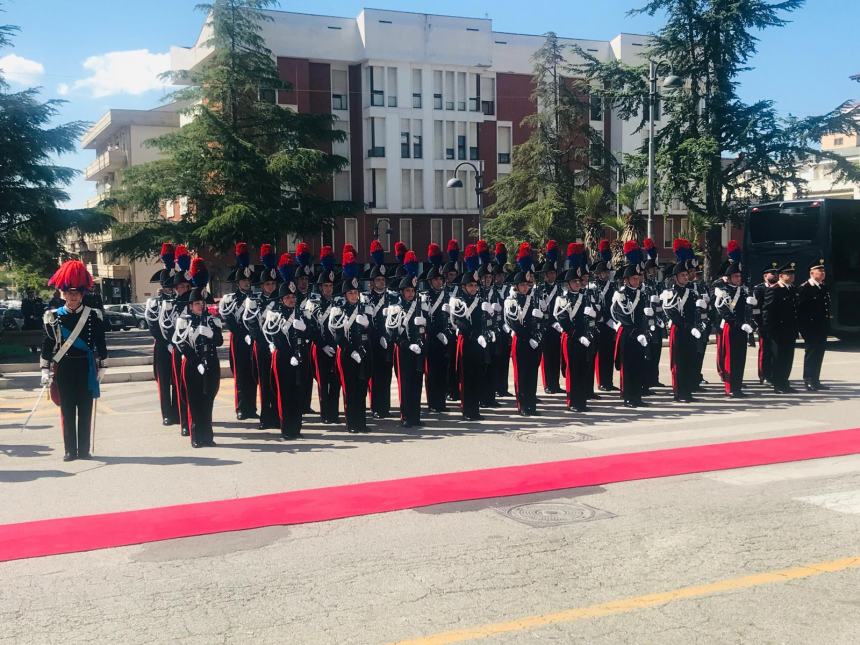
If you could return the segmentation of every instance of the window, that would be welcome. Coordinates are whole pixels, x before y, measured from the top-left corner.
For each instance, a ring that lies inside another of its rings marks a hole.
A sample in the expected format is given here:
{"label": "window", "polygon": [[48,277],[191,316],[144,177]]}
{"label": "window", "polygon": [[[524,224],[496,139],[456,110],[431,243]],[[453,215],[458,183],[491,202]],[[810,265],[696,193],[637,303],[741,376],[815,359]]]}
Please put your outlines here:
{"label": "window", "polygon": [[461,245],[465,237],[463,237],[464,231],[464,226],[463,219],[459,218],[454,218],[451,222],[452,238],[457,240]]}
{"label": "window", "polygon": [[482,113],[485,115],[495,115],[494,106],[494,101],[481,101],[482,109]]}
{"label": "window", "polygon": [[371,95],[371,106],[384,107],[384,92],[381,90],[372,90]]}
{"label": "window", "polygon": [[412,248],[412,218],[400,218],[399,226],[400,228],[400,240],[405,244],[408,249]]}
{"label": "window", "polygon": [[460,111],[465,111],[466,109],[466,101],[457,101],[457,110]]}
{"label": "window", "polygon": [[445,208],[444,204],[445,184],[444,174],[442,170],[434,170],[434,207],[441,210]]}
{"label": "window", "polygon": [[498,163],[501,164],[510,164],[511,160],[510,157],[510,153],[504,153],[500,152],[499,154],[498,152]]}
{"label": "window", "polygon": [[387,80],[386,89],[388,97],[387,103],[389,107],[397,107],[398,84],[397,83],[397,67],[389,67],[387,70]]}
{"label": "window", "polygon": [[412,98],[412,108],[422,108],[422,95],[419,93],[413,93]]}
{"label": "window", "polygon": [[663,232],[663,247],[669,249],[673,248],[673,242],[675,238],[674,229],[674,219],[664,215],[663,217],[664,221]]}
{"label": "window", "polygon": [[446,245],[443,242],[443,220],[440,218],[431,218],[430,223],[430,242],[435,243],[443,247]]}
{"label": "window", "polygon": [[346,95],[338,94],[332,94],[332,110],[347,110],[347,99]]}
{"label": "window", "polygon": [[381,218],[376,220],[376,229],[375,233],[378,237],[377,238],[380,242],[385,252],[390,252],[391,241],[390,226],[390,220],[387,218]]}
{"label": "window", "polygon": [[498,125],[497,128],[497,143],[498,163],[503,164],[507,164],[511,163],[512,133],[512,128],[509,126]]}
{"label": "window", "polygon": [[844,141],[844,137],[834,137],[833,144],[835,146],[839,146],[843,145]]}
{"label": "window", "polygon": [[389,96],[388,99],[388,107],[397,107],[397,97],[395,96]]}
{"label": "window", "polygon": [[344,218],[344,243],[351,244],[357,248],[359,247],[358,232],[358,220],[355,218]]}
{"label": "window", "polygon": [[473,161],[478,160],[479,158],[479,151],[477,146],[470,146],[469,149],[469,159]]}
{"label": "window", "polygon": [[446,148],[446,152],[445,157],[446,159],[451,160],[455,159],[455,152],[454,148]]}
{"label": "window", "polygon": [[590,94],[590,120],[595,121],[603,121],[603,100],[601,96],[596,94]]}
{"label": "window", "polygon": [[466,160],[466,139],[465,135],[458,135],[457,140],[457,158],[460,160]]}
{"label": "window", "polygon": [[386,170],[373,168],[368,171],[370,185],[368,191],[371,199],[368,205],[371,208],[387,208],[387,191]]}
{"label": "window", "polygon": [[276,97],[277,93],[276,90],[268,88],[259,88],[258,93],[258,100],[265,103],[274,104],[276,103]]}
{"label": "window", "polygon": [[[407,130],[401,132],[401,158],[410,158],[410,132]],[[406,121],[406,129],[408,126],[408,121]],[[403,124],[401,127],[403,128]]]}
{"label": "window", "polygon": [[477,112],[480,111],[480,102],[478,98],[469,98],[469,111]]}
{"label": "window", "polygon": [[[369,120],[369,131],[370,147],[368,150],[368,158],[385,158],[384,135],[385,128],[384,123],[384,119],[372,117]],[[379,137],[376,136],[379,131]]]}
{"label": "window", "polygon": [[339,171],[334,174],[333,189],[333,199],[339,201],[346,201],[351,198],[350,175],[350,171]]}
{"label": "window", "polygon": [[455,102],[453,101],[446,101],[445,104],[445,109],[448,110],[454,110]]}
{"label": "window", "polygon": [[424,197],[423,174],[423,170],[417,169],[412,172],[413,176],[413,189],[412,194],[413,208],[420,209],[424,208]]}
{"label": "window", "polygon": [[423,158],[422,135],[413,135],[413,157],[417,159]]}
{"label": "window", "polygon": [[422,108],[422,103],[421,99],[423,87],[422,78],[422,69],[412,69],[412,108]]}
{"label": "window", "polygon": [[404,209],[412,209],[412,183],[411,170],[407,169],[403,169],[401,172],[401,207]]}
{"label": "window", "polygon": [[443,101],[442,94],[440,93],[435,93],[434,96],[434,106],[433,104],[434,109],[436,109],[441,110],[443,106]]}
{"label": "window", "polygon": [[604,162],[605,152],[604,146],[602,141],[591,142],[590,151],[590,164],[594,167],[602,167]]}

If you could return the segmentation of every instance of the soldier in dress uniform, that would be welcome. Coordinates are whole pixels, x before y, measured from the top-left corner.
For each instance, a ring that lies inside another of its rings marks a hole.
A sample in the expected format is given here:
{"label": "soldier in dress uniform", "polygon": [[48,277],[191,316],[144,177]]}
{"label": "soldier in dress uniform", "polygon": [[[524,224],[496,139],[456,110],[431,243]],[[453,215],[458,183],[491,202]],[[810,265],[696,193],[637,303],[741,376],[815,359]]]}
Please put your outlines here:
{"label": "soldier in dress uniform", "polygon": [[175,249],[172,243],[162,243],[160,256],[165,268],[155,272],[149,282],[161,284],[157,295],[148,299],[145,304],[144,315],[149,330],[154,339],[153,350],[153,368],[158,392],[163,426],[167,426],[179,423],[179,410],[177,386],[173,378],[172,351],[172,337],[175,319],[174,306],[175,295],[171,282],[175,272]]}
{"label": "soldier in dress uniform", "polygon": [[401,427],[407,428],[423,425],[420,418],[421,396],[425,359],[425,345],[424,336],[427,323],[421,301],[417,294],[418,278],[418,261],[414,252],[410,250],[404,254],[402,266],[405,274],[401,279],[399,285],[400,296],[396,303],[389,305],[386,317],[386,333],[393,343],[400,404]]}
{"label": "soldier in dress uniform", "polygon": [[703,333],[699,310],[695,303],[697,299],[689,283],[689,275],[685,261],[679,261],[673,266],[672,273],[673,284],[661,292],[662,313],[669,324],[669,348],[673,395],[676,402],[689,403],[695,401],[692,393],[697,383],[696,364],[697,344]]}
{"label": "soldier in dress uniform", "polygon": [[221,319],[209,315],[206,303],[212,300],[206,289],[210,275],[202,258],[193,258],[190,269],[190,279],[193,286],[188,297],[188,310],[177,318],[173,339],[174,347],[182,356],[182,377],[187,395],[188,419],[192,447],[215,446],[212,420],[214,401],[220,386],[220,363],[216,349],[223,344]]}
{"label": "soldier in dress uniform", "polygon": [[427,288],[421,295],[422,306],[427,320],[425,342],[426,351],[425,388],[429,412],[441,413],[446,411],[446,397],[447,391],[449,307],[447,294],[444,288],[444,277],[442,273],[442,259],[441,248],[433,242],[428,247],[428,260],[429,268],[423,277]]}
{"label": "soldier in dress uniform", "polygon": [[[458,240],[452,239],[447,243],[447,252],[448,260],[442,269],[445,275],[445,287],[448,299],[458,296],[460,290],[459,279],[460,273],[458,268],[460,249]],[[449,314],[449,324],[448,365],[447,384],[448,392],[447,401],[459,401],[459,389],[456,362],[456,331]]]}
{"label": "soldier in dress uniform", "polygon": [[828,388],[820,383],[820,373],[825,351],[829,320],[831,316],[831,303],[829,286],[825,283],[826,273],[823,258],[819,258],[809,266],[809,279],[798,288],[797,314],[799,331],[805,342],[803,377],[807,391],[816,391]]}
{"label": "soldier in dress uniform", "polygon": [[587,411],[587,400],[591,392],[591,381],[593,369],[589,356],[592,352],[592,344],[596,336],[596,320],[597,314],[592,305],[590,294],[583,289],[582,278],[587,270],[583,244],[575,243],[573,247],[568,247],[568,269],[563,278],[567,287],[566,291],[556,299],[553,312],[556,323],[562,329],[561,344],[564,356],[566,401],[567,409],[582,412]]}
{"label": "soldier in dress uniform", "polygon": [[308,327],[297,304],[298,287],[295,281],[296,267],[294,258],[288,253],[283,253],[278,260],[278,270],[281,280],[278,292],[279,303],[267,311],[262,323],[262,331],[270,345],[272,376],[276,390],[281,440],[301,439],[302,420],[306,408],[304,390],[306,374],[303,364],[311,360],[308,351]]}
{"label": "soldier in dress uniform", "polygon": [[561,392],[560,383],[561,341],[561,332],[554,326],[556,322],[553,316],[555,301],[562,290],[557,282],[558,274],[558,246],[556,240],[549,240],[546,245],[545,252],[545,260],[541,268],[543,281],[536,289],[535,297],[544,316],[542,323],[544,330],[540,368],[544,393],[553,394]]}
{"label": "soldier in dress uniform", "polygon": [[190,273],[192,258],[186,246],[178,243],[175,248],[175,255],[176,269],[169,283],[176,295],[172,303],[163,303],[159,324],[164,331],[165,338],[169,338],[171,342],[170,348],[173,380],[175,384],[179,414],[180,434],[187,437],[190,433],[188,415],[188,401],[185,389],[185,383],[182,377],[182,353],[176,349],[172,342],[176,321],[180,315],[186,313],[188,307],[191,288]]}
{"label": "soldier in dress uniform", "polygon": [[754,287],[753,294],[758,303],[753,310],[753,316],[758,332],[758,376],[760,384],[770,383],[772,376],[772,364],[773,360],[770,343],[766,337],[766,331],[764,327],[762,313],[766,295],[766,290],[774,286],[778,281],[779,262],[773,260],[763,273],[763,281]]}
{"label": "soldier in dress uniform", "polygon": [[620,390],[625,407],[633,408],[648,405],[642,399],[643,393],[646,389],[644,381],[646,374],[649,321],[645,311],[650,304],[641,287],[642,275],[638,260],[642,257],[636,242],[628,241],[625,245],[624,252],[628,263],[623,272],[623,286],[614,293],[610,309],[611,316],[617,324],[615,365],[620,371]]}
{"label": "soldier in dress uniform", "polygon": [[532,286],[534,271],[530,245],[526,242],[519,245],[516,260],[518,270],[513,279],[515,290],[506,300],[504,310],[506,323],[512,331],[511,357],[513,362],[515,391],[518,409],[522,416],[538,416],[536,391],[537,385],[537,373],[540,361],[543,329],[542,321],[543,313],[540,308]]}
{"label": "soldier in dress uniform", "polygon": [[659,379],[659,370],[663,340],[666,336],[664,318],[662,314],[661,295],[663,290],[658,261],[658,249],[651,238],[644,238],[642,248],[645,255],[643,287],[648,297],[649,305],[653,310],[656,327],[649,339],[648,366],[645,382],[647,388],[658,387],[666,387]]}
{"label": "soldier in dress uniform", "polygon": [[250,264],[248,245],[244,242],[240,242],[235,245],[236,265],[227,278],[229,282],[235,283],[236,287],[234,291],[223,296],[218,305],[219,314],[230,332],[230,342],[229,346],[230,366],[234,379],[234,406],[237,420],[259,419],[256,409],[257,378],[253,363],[251,339],[242,321],[245,300],[252,296],[251,283],[256,270]]}
{"label": "soldier in dress uniform", "polygon": [[[313,295],[312,282],[314,275],[313,258],[310,247],[305,241],[299,241],[296,246],[294,257],[296,264],[296,271],[295,280],[297,289],[296,296],[296,309],[304,315],[304,303]],[[303,389],[302,398],[305,404],[305,413],[316,414],[311,406],[311,402],[315,372],[309,353],[307,359],[299,366],[302,372],[301,385]],[[309,322],[306,317],[305,324]]]}
{"label": "soldier in dress uniform", "polygon": [[611,264],[612,253],[609,241],[604,239],[599,242],[598,249],[598,255],[599,259],[592,268],[591,274],[595,280],[594,285],[594,292],[597,302],[599,335],[597,341],[596,377],[599,391],[607,392],[619,389],[613,383],[613,377],[617,325],[611,314],[611,307],[614,295],[617,290],[615,280],[615,271]]}
{"label": "soldier in dress uniform", "polygon": [[390,416],[390,393],[393,365],[393,345],[388,337],[385,325],[385,318],[388,307],[396,302],[398,295],[388,290],[388,279],[393,270],[384,263],[384,250],[379,240],[373,240],[370,247],[371,267],[369,275],[370,281],[370,289],[365,296],[370,311],[369,315],[371,322],[369,333],[371,343],[369,365],[364,365],[362,369],[368,370],[370,375],[370,399],[373,419],[383,419]]}
{"label": "soldier in dress uniform", "polygon": [[273,310],[279,301],[278,294],[280,275],[277,267],[278,257],[271,244],[265,243],[260,246],[260,265],[255,272],[253,281],[260,289],[259,295],[253,295],[245,299],[241,320],[252,342],[253,365],[256,369],[256,377],[259,387],[260,418],[259,429],[275,429],[280,427],[277,399],[271,364],[272,360],[269,344],[262,329],[262,324],[267,312]]}
{"label": "soldier in dress uniform", "polygon": [[93,278],[80,260],[70,260],[63,263],[47,283],[62,291],[65,304],[57,309],[47,311],[42,315],[45,334],[40,357],[42,387],[56,385],[51,398],[59,405],[65,450],[64,461],[91,458],[90,445],[94,400],[100,397],[100,383],[107,354],[104,326],[101,311],[82,305],[85,292],[93,288]]}
{"label": "soldier in dress uniform", "polygon": [[[493,358],[492,369],[495,379],[496,396],[504,398],[513,396],[508,390],[511,350],[511,331],[505,322],[503,310],[498,317],[499,331],[496,335],[495,350]],[[497,301],[502,308],[510,290],[510,286],[507,282],[507,250],[504,243],[499,242],[495,244],[493,264],[494,284],[494,305]]]}
{"label": "soldier in dress uniform", "polygon": [[781,394],[797,392],[789,383],[789,379],[793,361],[795,344],[798,334],[797,305],[797,289],[793,286],[796,266],[794,262],[790,262],[779,268],[778,281],[776,285],[766,290],[762,314],[763,325],[766,337],[770,343],[773,360],[772,367],[772,380],[774,391]]}
{"label": "soldier in dress uniform", "polygon": [[691,285],[697,297],[697,305],[700,309],[700,317],[703,328],[702,338],[697,342],[696,372],[699,377],[695,391],[703,391],[703,386],[708,384],[702,372],[709,337],[714,326],[712,320],[713,304],[709,286],[704,281],[703,263],[701,259],[694,256],[688,261],[688,273],[691,273]]}
{"label": "soldier in dress uniform", "polygon": [[487,368],[490,362],[489,347],[486,326],[486,316],[493,311],[492,305],[484,300],[479,294],[477,262],[473,262],[470,250],[473,244],[466,247],[466,264],[461,280],[461,289],[457,295],[450,298],[449,305],[453,324],[457,331],[456,356],[460,404],[463,419],[469,421],[479,421],[483,419],[480,413],[480,406],[484,383],[487,378]]}
{"label": "soldier in dress uniform", "polygon": [[329,319],[329,327],[338,344],[337,358],[343,393],[347,429],[349,433],[369,432],[366,422],[366,413],[365,400],[367,395],[369,371],[367,366],[371,341],[369,330],[371,323],[366,312],[369,306],[361,302],[358,277],[360,268],[352,251],[344,252],[342,292],[345,300],[339,307],[333,307]]}
{"label": "soldier in dress uniform", "polygon": [[731,260],[724,271],[725,283],[715,288],[714,297],[714,305],[722,321],[720,325],[720,339],[718,354],[718,359],[727,397],[740,398],[745,396],[742,389],[748,342],[748,336],[754,332],[752,308],[758,303],[755,298],[743,283],[740,262]]}
{"label": "soldier in dress uniform", "polygon": [[336,359],[336,350],[337,344],[328,326],[328,322],[332,308],[335,304],[334,291],[335,276],[331,246],[323,246],[320,252],[321,268],[317,281],[319,295],[306,300],[304,306],[306,319],[310,320],[313,340],[312,356],[318,388],[318,396],[320,403],[320,420],[325,424],[339,424],[339,409],[340,385]]}
{"label": "soldier in dress uniform", "polygon": [[477,244],[480,265],[478,269],[479,287],[479,294],[482,299],[482,307],[485,313],[484,318],[485,338],[488,345],[486,349],[487,360],[485,377],[481,379],[481,407],[494,408],[501,407],[501,403],[496,400],[497,375],[493,371],[498,363],[498,350],[497,345],[502,335],[504,294],[495,285],[495,267],[489,254],[489,247],[485,241],[479,240]]}

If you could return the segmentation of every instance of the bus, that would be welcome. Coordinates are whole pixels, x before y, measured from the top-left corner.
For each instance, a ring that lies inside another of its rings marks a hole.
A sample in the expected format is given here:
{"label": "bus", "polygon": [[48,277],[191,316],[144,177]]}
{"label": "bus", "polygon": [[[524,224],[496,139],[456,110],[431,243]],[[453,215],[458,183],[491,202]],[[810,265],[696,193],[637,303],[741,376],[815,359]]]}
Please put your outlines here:
{"label": "bus", "polygon": [[780,266],[792,261],[796,263],[797,284],[808,278],[808,267],[823,257],[827,271],[827,282],[831,288],[832,304],[831,332],[837,336],[848,337],[860,334],[860,200],[820,198],[763,203],[750,207],[745,215],[743,254],[744,269],[754,283],[759,282],[764,269],[775,263]]}

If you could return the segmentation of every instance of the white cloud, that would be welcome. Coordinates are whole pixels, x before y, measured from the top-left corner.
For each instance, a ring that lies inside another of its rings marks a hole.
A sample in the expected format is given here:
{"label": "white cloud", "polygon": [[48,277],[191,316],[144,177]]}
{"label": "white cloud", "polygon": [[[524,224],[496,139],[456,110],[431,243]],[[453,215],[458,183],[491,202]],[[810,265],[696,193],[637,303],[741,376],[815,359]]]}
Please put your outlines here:
{"label": "white cloud", "polygon": [[153,53],[146,49],[117,51],[89,57],[83,63],[83,67],[90,72],[90,76],[75,81],[71,87],[61,85],[57,90],[62,94],[64,89],[68,91],[81,89],[89,91],[92,97],[99,98],[119,94],[139,95],[152,90],[162,89],[170,85],[158,77],[160,73],[168,70],[170,66],[170,57],[168,53],[161,54]]}
{"label": "white cloud", "polygon": [[68,95],[70,91],[69,85],[65,83],[59,83],[57,87],[57,91],[58,95],[63,96]]}
{"label": "white cloud", "polygon": [[15,54],[10,54],[0,58],[0,69],[3,77],[9,81],[23,85],[31,85],[36,84],[44,73],[44,66],[39,62],[22,57]]}

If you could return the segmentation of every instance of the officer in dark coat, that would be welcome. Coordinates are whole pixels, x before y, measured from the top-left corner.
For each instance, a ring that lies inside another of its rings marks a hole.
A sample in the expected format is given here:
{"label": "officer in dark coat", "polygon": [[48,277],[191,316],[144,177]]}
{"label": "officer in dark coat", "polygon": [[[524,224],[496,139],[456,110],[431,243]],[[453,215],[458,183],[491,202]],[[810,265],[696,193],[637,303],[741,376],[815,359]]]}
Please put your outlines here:
{"label": "officer in dark coat", "polygon": [[625,267],[623,275],[624,284],[613,296],[610,312],[617,325],[615,365],[620,371],[620,388],[625,407],[634,408],[649,405],[641,399],[646,386],[644,380],[646,375],[648,338],[648,321],[644,310],[649,303],[641,287],[642,274],[638,264],[632,263]]}
{"label": "officer in dark coat", "polygon": [[446,411],[447,377],[448,373],[449,315],[448,297],[444,289],[444,278],[441,272],[441,267],[432,260],[435,256],[434,252],[439,246],[432,243],[428,251],[431,265],[424,277],[428,288],[421,295],[422,305],[427,322],[426,327],[426,357],[425,386],[428,411],[439,413]]}
{"label": "officer in dark coat", "polygon": [[[447,245],[448,260],[443,267],[443,272],[445,276],[445,288],[448,299],[458,296],[460,290],[459,279],[460,273],[458,268],[460,249],[458,240],[450,239]],[[451,320],[449,327],[448,362],[448,369],[447,382],[448,392],[447,401],[459,401],[459,381],[456,364],[456,331]]]}
{"label": "officer in dark coat", "polygon": [[480,405],[484,382],[487,377],[487,367],[490,362],[489,345],[485,323],[489,308],[492,313],[492,307],[479,294],[479,276],[475,265],[469,265],[467,256],[467,265],[461,279],[461,288],[457,296],[451,298],[449,304],[453,324],[457,331],[456,352],[456,360],[462,417],[468,421],[479,421],[483,419],[480,413]]}
{"label": "officer in dark coat", "polygon": [[779,263],[774,261],[763,271],[763,281],[753,288],[753,296],[757,302],[753,309],[753,319],[757,328],[758,336],[758,358],[757,362],[759,383],[771,382],[772,374],[772,360],[771,347],[766,335],[766,331],[764,327],[762,313],[767,289],[773,287],[778,281],[778,273]]}
{"label": "officer in dark coat", "polygon": [[506,323],[513,333],[511,355],[514,371],[515,391],[519,413],[524,416],[535,416],[539,414],[536,408],[537,373],[541,356],[541,345],[543,334],[543,312],[540,310],[532,283],[534,274],[530,245],[523,241],[518,249],[516,261],[519,269],[512,279],[516,290],[506,299],[504,309]]}
{"label": "officer in dark coat", "polygon": [[694,401],[692,393],[698,381],[698,375],[696,371],[696,360],[697,344],[702,335],[702,328],[696,301],[696,296],[689,284],[689,275],[685,262],[677,262],[672,269],[673,284],[661,293],[662,312],[669,325],[669,347],[673,394],[676,402],[690,403]]}
{"label": "officer in dark coat", "polygon": [[561,288],[557,281],[558,275],[558,248],[555,240],[549,240],[546,245],[545,256],[545,261],[542,267],[543,282],[536,289],[536,296],[540,308],[544,315],[544,331],[541,361],[541,374],[544,392],[548,394],[561,393],[560,382],[561,348],[561,334],[554,325],[556,321],[553,314],[556,298],[561,294]]}
{"label": "officer in dark coat", "polygon": [[371,289],[363,296],[369,310],[368,316],[371,322],[368,332],[371,341],[368,363],[361,368],[370,374],[370,399],[372,416],[376,419],[383,419],[390,416],[390,393],[393,368],[393,359],[394,347],[387,335],[385,324],[385,318],[388,307],[396,302],[398,295],[388,290],[388,279],[393,275],[393,269],[385,264],[383,247],[378,240],[373,240],[370,247],[371,265],[369,276]]}
{"label": "officer in dark coat", "polygon": [[593,308],[590,294],[582,286],[582,278],[586,269],[584,253],[575,254],[572,262],[570,251],[568,255],[569,269],[563,277],[568,289],[555,301],[554,317],[557,323],[562,328],[561,343],[564,357],[567,409],[582,412],[587,411],[586,403],[591,391],[591,374],[593,370],[589,356],[592,352],[592,344],[596,337],[595,327],[596,312]]}
{"label": "officer in dark coat", "polygon": [[790,262],[779,268],[779,279],[776,285],[765,292],[762,316],[766,336],[770,343],[773,360],[772,382],[775,392],[780,394],[797,392],[790,385],[789,380],[794,354],[795,344],[798,334],[797,307],[797,289],[793,286],[796,267],[795,262]]}
{"label": "officer in dark coat", "polygon": [[617,325],[610,312],[613,298],[616,291],[616,284],[615,271],[611,265],[612,254],[608,240],[600,240],[597,255],[600,259],[591,267],[591,274],[594,279],[593,292],[598,312],[598,329],[596,369],[597,382],[599,390],[606,392],[619,389],[613,384],[613,375]]}
{"label": "officer in dark coat", "polygon": [[[304,306],[305,319],[309,321],[313,339],[312,356],[318,388],[318,396],[320,404],[320,420],[325,424],[335,424],[339,422],[340,383],[336,360],[336,342],[327,325],[332,309],[335,305],[334,290],[335,273],[332,267],[328,267],[324,264],[320,271],[317,283],[319,294],[305,301]],[[326,246],[321,251],[321,259],[329,256],[323,256]]]}
{"label": "officer in dark coat", "polygon": [[714,289],[714,305],[721,319],[719,336],[722,340],[718,345],[718,363],[724,383],[726,395],[731,398],[739,398],[745,396],[742,390],[748,343],[748,336],[754,332],[752,308],[757,302],[746,286],[742,284],[741,266],[739,262],[729,262],[723,274],[727,281]]}
{"label": "officer in dark coat", "polygon": [[57,309],[43,313],[43,322],[46,334],[42,347],[40,362],[42,386],[49,386],[56,380],[56,393],[60,408],[65,449],[64,461],[90,458],[90,444],[93,407],[93,401],[100,396],[100,383],[107,354],[104,326],[101,311],[83,305],[84,294],[93,287],[93,278],[80,260],[68,260],[57,270],[48,283],[62,291],[65,304]]}
{"label": "officer in dark coat", "polygon": [[[175,299],[171,302],[164,303],[161,309],[159,325],[162,327],[165,337],[171,339],[171,346],[176,321],[182,314],[186,313],[189,302],[190,291],[192,287],[190,280],[190,270],[192,259],[188,250],[182,243],[175,246],[175,256],[176,270],[166,285],[172,288],[175,294]],[[182,353],[174,347],[171,352],[172,374],[176,390],[181,436],[189,436],[190,432],[189,426],[188,399],[184,380],[182,376]]]}
{"label": "officer in dark coat", "polygon": [[820,258],[809,267],[809,279],[798,288],[797,314],[799,331],[805,342],[803,378],[807,391],[827,389],[820,381],[820,373],[825,351],[829,320],[831,316],[831,302],[829,286],[825,283],[826,279],[824,259]]}
{"label": "officer in dark coat", "polygon": [[493,267],[494,281],[494,294],[491,300],[494,306],[498,303],[502,309],[498,309],[499,319],[499,331],[496,336],[495,349],[491,368],[495,378],[496,397],[509,397],[513,396],[508,390],[511,356],[511,331],[505,321],[503,312],[504,302],[511,287],[507,282],[507,249],[503,243],[496,243],[494,251]]}
{"label": "officer in dark coat", "polygon": [[172,354],[173,349],[172,338],[176,316],[174,307],[175,293],[171,284],[175,271],[175,249],[171,243],[162,243],[160,256],[165,268],[155,272],[150,281],[160,284],[159,294],[146,300],[144,315],[149,330],[154,339],[153,352],[153,367],[159,398],[163,426],[167,426],[179,423],[178,389],[173,377]]}

